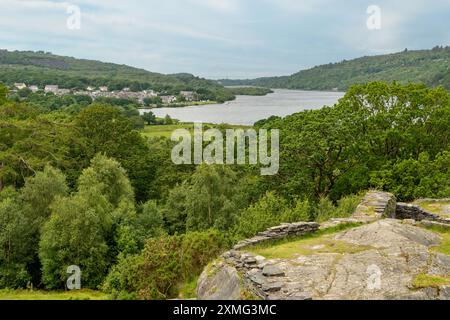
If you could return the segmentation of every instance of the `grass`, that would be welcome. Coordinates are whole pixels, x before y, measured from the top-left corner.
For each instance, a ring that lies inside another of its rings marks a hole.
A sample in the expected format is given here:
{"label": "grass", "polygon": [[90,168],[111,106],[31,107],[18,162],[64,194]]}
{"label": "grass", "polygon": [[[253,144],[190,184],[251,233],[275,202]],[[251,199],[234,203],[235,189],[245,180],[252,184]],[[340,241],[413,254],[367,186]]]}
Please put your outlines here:
{"label": "grass", "polygon": [[371,249],[371,247],[357,245],[333,239],[333,235],[338,232],[360,226],[360,224],[355,223],[345,224],[330,228],[318,231],[318,232],[292,239],[293,238],[259,245],[246,250],[256,255],[260,255],[270,259],[285,259],[294,258],[299,255],[310,255],[320,253],[356,253]]}
{"label": "grass", "polygon": [[[163,137],[170,138],[173,132],[178,129],[187,129],[192,135],[194,128],[194,123],[177,123],[179,124],[167,125],[146,125],[142,132],[141,132],[144,137],[154,138]],[[207,130],[211,128],[245,129],[243,130],[251,128],[246,126],[230,125],[223,125],[207,124],[203,124],[203,131]]]}
{"label": "grass", "polygon": [[448,211],[446,212],[444,207],[446,207],[450,208],[450,201],[446,202],[422,202],[418,205],[429,212],[445,217],[449,217],[450,219],[450,214]]}
{"label": "grass", "polygon": [[193,131],[193,124],[191,123],[178,123],[180,124],[166,125],[146,125],[142,133],[145,137],[165,137],[170,138],[173,132],[174,131],[178,129],[187,129],[191,134]]}
{"label": "grass", "polygon": [[442,239],[439,245],[437,246],[432,247],[431,251],[445,254],[450,255],[450,230],[447,228],[442,227],[438,226],[428,226],[423,228],[434,232],[439,234],[442,238]]}
{"label": "grass", "polygon": [[4,289],[0,291],[0,300],[108,300],[109,296],[99,291],[87,290],[63,291],[53,291],[31,290],[14,290]]}
{"label": "grass", "polygon": [[186,282],[182,284],[179,290],[179,294],[178,298],[183,300],[196,299],[197,297],[197,291],[196,291],[198,279],[199,279],[199,276],[197,276]]}
{"label": "grass", "polygon": [[413,287],[416,289],[426,288],[430,287],[437,288],[441,286],[448,285],[450,285],[450,277],[444,277],[433,275],[424,274],[420,274],[414,279],[413,283]]}

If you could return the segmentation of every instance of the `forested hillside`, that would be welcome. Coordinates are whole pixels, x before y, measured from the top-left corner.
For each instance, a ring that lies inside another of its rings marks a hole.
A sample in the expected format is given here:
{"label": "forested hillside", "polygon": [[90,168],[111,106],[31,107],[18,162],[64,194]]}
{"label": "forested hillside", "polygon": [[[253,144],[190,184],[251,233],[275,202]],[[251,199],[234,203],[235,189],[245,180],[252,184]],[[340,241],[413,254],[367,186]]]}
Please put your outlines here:
{"label": "forested hillside", "polygon": [[397,81],[405,85],[410,82],[421,83],[434,87],[441,85],[450,91],[450,47],[436,47],[432,50],[410,51],[386,55],[364,57],[352,60],[318,66],[311,69],[301,71],[290,76],[260,78],[252,80],[221,80],[220,83],[226,85],[253,85],[274,88],[279,88],[313,90],[330,90],[337,89],[345,92],[352,84],[360,84],[372,81]]}
{"label": "forested hillside", "polygon": [[170,94],[176,94],[184,90],[190,90],[195,91],[210,100],[219,102],[234,99],[233,95],[222,86],[214,82],[187,74],[165,75],[127,66],[90,60],[86,60],[54,55],[49,53],[28,51],[24,52],[18,51],[11,52],[6,50],[0,50],[0,82],[9,85],[22,82],[28,85],[37,85],[41,87],[51,84],[58,85],[63,88],[72,89],[84,89],[88,86],[108,86],[109,90],[120,90],[128,86],[132,91],[151,89],[160,92],[166,92]]}

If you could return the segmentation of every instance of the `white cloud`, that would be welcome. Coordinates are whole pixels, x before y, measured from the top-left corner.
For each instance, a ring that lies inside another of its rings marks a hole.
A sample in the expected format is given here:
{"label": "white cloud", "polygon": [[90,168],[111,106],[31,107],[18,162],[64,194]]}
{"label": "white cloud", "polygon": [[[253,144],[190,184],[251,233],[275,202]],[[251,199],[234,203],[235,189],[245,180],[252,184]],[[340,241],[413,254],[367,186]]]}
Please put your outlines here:
{"label": "white cloud", "polygon": [[239,6],[239,2],[236,0],[190,0],[190,2],[198,6],[201,6],[209,8],[222,13],[228,13],[235,12],[238,10]]}

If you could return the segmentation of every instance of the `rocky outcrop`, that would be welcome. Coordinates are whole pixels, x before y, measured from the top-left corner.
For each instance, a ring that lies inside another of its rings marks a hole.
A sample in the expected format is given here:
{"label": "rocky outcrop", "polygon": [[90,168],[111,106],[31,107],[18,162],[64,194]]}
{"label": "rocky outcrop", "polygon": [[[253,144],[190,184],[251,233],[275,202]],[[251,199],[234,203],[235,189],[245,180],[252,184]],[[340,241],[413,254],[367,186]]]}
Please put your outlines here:
{"label": "rocky outcrop", "polygon": [[[332,239],[340,243],[346,243],[362,249],[346,252],[330,252],[296,256],[291,258],[271,259],[232,250],[230,255],[224,257],[225,265],[234,267],[243,279],[242,285],[255,295],[263,299],[293,299],[297,300],[316,299],[448,299],[448,286],[421,288],[414,288],[414,280],[420,275],[448,277],[450,273],[450,256],[432,251],[430,248],[440,243],[441,239],[439,235],[424,229],[394,219],[384,219],[334,234]],[[226,286],[227,281],[221,273],[216,282]],[[207,297],[198,295],[201,299]],[[199,285],[203,286],[200,280]]]}
{"label": "rocky outcrop", "polygon": [[207,267],[200,277],[198,282],[197,293],[199,299],[204,300],[237,300],[241,298],[242,282],[241,278],[236,269],[220,261],[217,261]]}
{"label": "rocky outcrop", "polygon": [[[450,273],[450,256],[431,250],[442,241],[440,235],[422,227],[438,226],[444,229],[448,226],[446,222],[416,205],[398,204],[392,194],[372,190],[365,197],[351,218],[345,219],[332,219],[322,224],[301,222],[274,227],[262,232],[255,237],[238,243],[233,249],[223,254],[214,265],[214,272],[207,268],[200,278],[198,285],[198,299],[236,299],[243,296],[242,292],[264,299],[302,300],[313,299],[439,299],[446,300],[450,299],[450,288],[446,285],[417,286],[415,281],[419,277],[441,277],[448,280]],[[328,236],[309,248],[306,253],[271,259],[244,251],[259,252],[251,249],[255,245],[292,236],[298,236],[337,226],[342,224],[351,224],[351,229]],[[401,221],[390,218],[405,219]]]}

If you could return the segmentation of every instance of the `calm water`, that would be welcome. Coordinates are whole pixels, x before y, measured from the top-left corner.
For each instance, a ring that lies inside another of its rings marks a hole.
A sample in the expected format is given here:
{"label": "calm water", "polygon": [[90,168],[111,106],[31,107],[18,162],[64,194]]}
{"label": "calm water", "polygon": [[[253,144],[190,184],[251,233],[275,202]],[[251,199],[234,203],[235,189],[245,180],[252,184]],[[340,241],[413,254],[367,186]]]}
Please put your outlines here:
{"label": "calm water", "polygon": [[[283,117],[303,110],[312,109],[318,109],[326,105],[330,106],[336,103],[345,94],[338,92],[322,92],[312,91],[282,90],[276,89],[273,94],[265,96],[237,96],[236,100],[222,104],[195,106],[180,108],[168,108],[150,109],[158,117],[164,117],[168,114],[172,118],[177,119],[183,122],[196,122],[213,123],[217,124],[224,123],[240,125],[251,125],[259,120],[267,118],[273,115]],[[141,115],[149,109],[140,109]]]}

